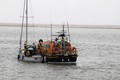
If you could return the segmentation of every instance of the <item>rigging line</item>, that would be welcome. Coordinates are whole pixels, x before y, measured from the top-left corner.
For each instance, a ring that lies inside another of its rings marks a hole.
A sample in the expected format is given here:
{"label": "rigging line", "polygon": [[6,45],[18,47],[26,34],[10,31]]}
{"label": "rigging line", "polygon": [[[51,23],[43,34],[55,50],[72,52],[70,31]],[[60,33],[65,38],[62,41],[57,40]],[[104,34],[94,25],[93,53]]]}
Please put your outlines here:
{"label": "rigging line", "polygon": [[32,19],[33,17],[34,19],[33,13],[32,4],[31,0],[29,0],[30,9],[32,9],[30,11]]}
{"label": "rigging line", "polygon": [[[47,30],[47,28],[48,24],[46,27],[46,41],[48,41],[48,35],[49,37]],[[47,46],[46,49],[47,51]]]}
{"label": "rigging line", "polygon": [[70,36],[69,23],[67,13],[68,15],[67,11],[67,7],[66,4],[67,4],[66,0],[65,1],[65,5],[64,3],[65,11],[66,19],[67,23],[68,33],[69,38],[69,42],[71,42]]}
{"label": "rigging line", "polygon": [[46,24],[45,28],[46,26],[46,40],[48,40],[48,35],[47,31],[48,25]]}
{"label": "rigging line", "polygon": [[[34,15],[33,17],[34,13],[33,15],[32,3],[31,0],[29,0],[30,7],[31,11],[30,9],[31,16],[32,20],[31,18],[32,23],[31,27],[33,27],[33,38],[36,39],[35,37],[35,33],[34,26],[35,28],[34,21]],[[35,41],[33,40],[32,38],[33,42]]]}
{"label": "rigging line", "polygon": [[67,4],[66,0],[64,1],[65,3],[64,2],[65,11],[65,15],[67,23],[68,21],[68,16],[66,15],[68,15],[67,11],[67,7],[66,4]]}
{"label": "rigging line", "polygon": [[52,30],[53,26],[52,24],[53,22],[53,18],[52,20],[53,16],[53,15],[52,11],[53,13],[52,9],[53,11],[52,6],[51,4],[51,26],[50,24],[51,28],[51,43],[52,41],[52,37],[53,31],[52,33],[53,29]]}
{"label": "rigging line", "polygon": [[52,41],[52,23],[51,25],[51,43]]}
{"label": "rigging line", "polygon": [[52,27],[53,29],[52,20],[52,16],[51,19],[51,43],[52,41],[52,37],[53,31]]}
{"label": "rigging line", "polygon": [[68,34],[69,38],[69,42],[71,42],[70,32],[69,27],[69,23],[67,22]]}
{"label": "rigging line", "polygon": [[24,23],[24,19],[25,7],[25,0],[24,1],[23,11],[22,24],[21,31],[20,40],[20,51],[22,46],[21,45],[22,45],[22,41],[23,31]]}

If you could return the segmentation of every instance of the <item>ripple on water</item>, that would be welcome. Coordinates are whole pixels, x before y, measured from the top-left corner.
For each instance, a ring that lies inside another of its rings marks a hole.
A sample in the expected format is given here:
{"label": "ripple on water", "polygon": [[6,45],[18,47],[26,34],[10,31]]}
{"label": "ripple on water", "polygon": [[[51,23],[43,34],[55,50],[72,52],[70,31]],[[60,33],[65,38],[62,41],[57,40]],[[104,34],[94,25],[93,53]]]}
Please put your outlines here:
{"label": "ripple on water", "polygon": [[[120,32],[119,30],[111,29],[88,29],[72,28],[71,31],[71,41],[73,45],[77,47],[78,53],[78,59],[76,63],[76,65],[68,65],[40,63],[26,62],[17,61],[16,57],[18,52],[19,42],[19,36],[20,28],[9,28],[9,30],[5,28],[2,27],[0,30],[0,35],[1,33],[0,40],[0,77],[1,75],[0,80],[119,80],[120,78]],[[35,41],[38,41],[38,39],[43,37],[44,40],[47,39],[47,38],[44,36],[49,35],[50,31],[43,28],[39,28],[35,29],[36,36]],[[31,28],[29,33],[32,34],[32,32],[33,28]],[[50,37],[48,37],[49,40]]]}

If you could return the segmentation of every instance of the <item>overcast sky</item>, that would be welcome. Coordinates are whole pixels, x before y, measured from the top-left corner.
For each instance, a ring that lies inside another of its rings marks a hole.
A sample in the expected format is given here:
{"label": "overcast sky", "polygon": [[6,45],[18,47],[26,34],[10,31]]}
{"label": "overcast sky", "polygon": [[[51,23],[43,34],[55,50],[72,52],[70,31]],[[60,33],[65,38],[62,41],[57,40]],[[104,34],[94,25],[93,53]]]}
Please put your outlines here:
{"label": "overcast sky", "polygon": [[[52,20],[52,23],[57,23],[62,24],[68,20],[69,23],[72,24],[83,24],[87,25],[91,24],[94,25],[98,24],[103,25],[120,25],[120,0],[29,0],[32,6],[29,6],[30,10],[29,16],[33,15],[34,17],[34,22],[37,23],[51,23]],[[17,23],[21,22],[21,20],[20,16],[22,15],[22,11],[23,5],[24,0],[0,0],[0,23],[4,23],[6,22],[13,23]]]}

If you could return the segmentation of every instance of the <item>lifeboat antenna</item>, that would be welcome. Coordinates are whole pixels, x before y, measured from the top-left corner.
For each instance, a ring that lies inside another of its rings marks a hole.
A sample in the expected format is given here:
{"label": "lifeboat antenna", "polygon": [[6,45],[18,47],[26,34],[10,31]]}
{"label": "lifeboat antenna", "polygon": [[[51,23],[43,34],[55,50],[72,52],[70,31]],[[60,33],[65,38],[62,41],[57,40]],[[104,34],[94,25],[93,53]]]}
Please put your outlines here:
{"label": "lifeboat antenna", "polygon": [[63,35],[65,35],[64,32],[65,34],[64,28],[64,24],[63,27]]}
{"label": "lifeboat antenna", "polygon": [[65,4],[67,4],[66,0],[64,0],[65,2],[64,1],[65,5],[64,3],[65,11],[65,13],[67,25],[68,33],[69,43],[71,41],[70,36],[69,23],[67,13],[68,15],[67,9],[67,5]]}
{"label": "lifeboat antenna", "polygon": [[69,25],[68,20],[67,22],[67,26],[68,30],[69,42],[71,41],[70,36]]}
{"label": "lifeboat antenna", "polygon": [[52,41],[52,22],[51,24],[51,43]]}

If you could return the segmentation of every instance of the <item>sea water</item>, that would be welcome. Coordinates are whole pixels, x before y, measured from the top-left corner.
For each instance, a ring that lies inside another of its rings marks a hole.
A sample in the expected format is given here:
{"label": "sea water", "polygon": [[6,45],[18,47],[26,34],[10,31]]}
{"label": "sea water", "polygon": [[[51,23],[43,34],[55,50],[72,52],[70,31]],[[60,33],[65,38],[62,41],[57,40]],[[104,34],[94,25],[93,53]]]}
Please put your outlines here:
{"label": "sea water", "polygon": [[[22,62],[17,60],[17,56],[19,49],[20,31],[20,27],[0,27],[0,80],[120,80],[120,29],[90,29],[74,28],[70,28],[70,35],[71,33],[70,39],[73,46],[77,47],[78,54],[78,58],[76,63],[75,65],[69,64],[68,65],[62,64],[52,64],[42,63],[26,62]],[[28,40],[31,45],[34,41],[37,44],[40,38],[41,40],[41,37],[44,41],[51,40],[51,36],[50,28],[40,28],[38,27],[32,28],[33,27],[29,28],[28,39]],[[58,28],[54,28],[52,34],[56,34],[54,33],[60,30]],[[24,44],[25,36],[25,30],[24,28],[23,38],[23,42]]]}

